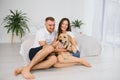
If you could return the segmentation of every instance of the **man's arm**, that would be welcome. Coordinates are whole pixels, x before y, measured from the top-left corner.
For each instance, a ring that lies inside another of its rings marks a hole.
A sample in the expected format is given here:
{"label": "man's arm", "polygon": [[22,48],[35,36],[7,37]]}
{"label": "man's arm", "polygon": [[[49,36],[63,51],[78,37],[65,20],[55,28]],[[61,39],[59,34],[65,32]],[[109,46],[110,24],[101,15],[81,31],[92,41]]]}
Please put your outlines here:
{"label": "man's arm", "polygon": [[54,52],[66,52],[68,50],[64,49],[55,49]]}

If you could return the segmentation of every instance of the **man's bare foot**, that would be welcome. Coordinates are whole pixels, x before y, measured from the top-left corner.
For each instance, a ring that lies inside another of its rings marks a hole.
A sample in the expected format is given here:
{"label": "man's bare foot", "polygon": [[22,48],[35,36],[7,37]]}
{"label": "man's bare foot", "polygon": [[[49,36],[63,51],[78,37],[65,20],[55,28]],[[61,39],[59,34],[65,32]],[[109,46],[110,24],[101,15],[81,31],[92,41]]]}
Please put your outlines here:
{"label": "man's bare foot", "polygon": [[22,72],[22,70],[26,67],[23,66],[19,68],[16,68],[14,71],[14,75],[16,76]]}
{"label": "man's bare foot", "polygon": [[80,59],[80,64],[81,64],[87,67],[91,67],[90,63],[88,63],[85,59],[81,58]]}
{"label": "man's bare foot", "polygon": [[21,73],[24,78],[27,79],[34,79],[35,78],[34,75],[31,74],[29,70],[25,67],[22,71]]}

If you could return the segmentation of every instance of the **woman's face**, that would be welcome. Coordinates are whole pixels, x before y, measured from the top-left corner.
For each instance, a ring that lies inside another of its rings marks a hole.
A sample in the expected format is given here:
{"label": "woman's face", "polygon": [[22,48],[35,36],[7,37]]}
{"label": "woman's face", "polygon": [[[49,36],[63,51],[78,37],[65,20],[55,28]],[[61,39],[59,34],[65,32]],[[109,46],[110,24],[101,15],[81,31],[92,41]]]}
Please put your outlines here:
{"label": "woman's face", "polygon": [[68,21],[66,20],[64,20],[61,25],[61,29],[62,31],[66,31],[68,27]]}

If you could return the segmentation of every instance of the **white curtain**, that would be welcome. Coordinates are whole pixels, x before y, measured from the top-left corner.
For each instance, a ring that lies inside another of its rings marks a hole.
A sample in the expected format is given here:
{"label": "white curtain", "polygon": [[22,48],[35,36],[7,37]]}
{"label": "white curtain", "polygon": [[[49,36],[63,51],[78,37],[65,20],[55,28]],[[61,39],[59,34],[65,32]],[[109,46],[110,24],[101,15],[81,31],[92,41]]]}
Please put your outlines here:
{"label": "white curtain", "polygon": [[96,0],[95,7],[95,12],[94,10],[95,16],[94,14],[93,29],[93,36],[94,36],[100,40],[105,44],[111,45],[114,46],[120,46],[120,0]]}
{"label": "white curtain", "polygon": [[120,0],[105,0],[104,13],[103,22],[104,20],[103,25],[103,36],[102,34],[103,42],[109,44],[110,44],[114,46],[120,46]]}

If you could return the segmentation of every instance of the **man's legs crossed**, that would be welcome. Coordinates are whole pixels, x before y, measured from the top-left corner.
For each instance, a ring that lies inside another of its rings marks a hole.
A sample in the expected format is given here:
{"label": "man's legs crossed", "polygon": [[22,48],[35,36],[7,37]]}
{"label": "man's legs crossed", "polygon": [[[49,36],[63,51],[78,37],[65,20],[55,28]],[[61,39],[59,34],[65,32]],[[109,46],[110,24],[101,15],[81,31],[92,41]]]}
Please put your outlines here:
{"label": "man's legs crossed", "polygon": [[44,58],[52,52],[54,51],[54,49],[51,45],[47,45],[47,46],[43,48],[43,49],[38,52],[37,53],[33,58],[31,62],[23,69],[22,74],[25,78],[34,78],[34,77],[30,72],[30,71],[32,68],[34,66],[44,59]]}
{"label": "man's legs crossed", "polygon": [[[34,66],[33,67],[31,70],[45,69],[49,68],[54,65],[57,61],[57,59],[55,55],[51,55],[47,57],[47,59],[41,62]],[[15,70],[14,74],[16,75],[20,74],[25,67],[23,66]]]}
{"label": "man's legs crossed", "polygon": [[48,56],[47,60],[44,61],[37,64],[38,65],[33,66],[32,70],[41,69],[46,69],[52,67],[57,61],[57,59],[55,55],[52,55]]}

